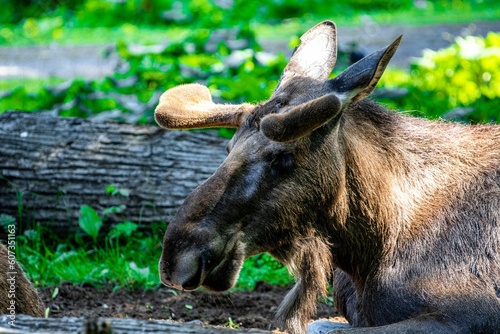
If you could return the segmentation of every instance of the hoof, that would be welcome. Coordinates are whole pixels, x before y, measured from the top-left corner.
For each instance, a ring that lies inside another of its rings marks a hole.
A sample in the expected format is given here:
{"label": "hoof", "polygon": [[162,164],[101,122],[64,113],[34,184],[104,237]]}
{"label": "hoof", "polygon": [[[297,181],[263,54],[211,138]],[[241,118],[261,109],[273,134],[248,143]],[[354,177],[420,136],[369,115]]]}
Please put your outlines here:
{"label": "hoof", "polygon": [[309,324],[307,330],[307,334],[325,334],[333,330],[340,329],[344,329],[351,328],[351,326],[347,323],[334,322],[330,321],[323,320],[319,320],[313,322]]}

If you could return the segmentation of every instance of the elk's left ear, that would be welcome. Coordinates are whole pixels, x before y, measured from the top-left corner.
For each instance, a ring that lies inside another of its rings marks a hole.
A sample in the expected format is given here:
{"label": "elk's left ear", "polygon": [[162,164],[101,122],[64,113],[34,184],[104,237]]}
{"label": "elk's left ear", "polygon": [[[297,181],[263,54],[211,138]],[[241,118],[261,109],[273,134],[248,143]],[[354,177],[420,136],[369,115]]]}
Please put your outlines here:
{"label": "elk's left ear", "polygon": [[295,50],[289,62],[285,68],[273,95],[274,97],[284,90],[294,78],[306,77],[315,80],[322,81],[326,80],[332,71],[337,59],[337,36],[335,23],[331,21],[323,21],[310,29],[304,34],[300,38],[301,43]]}
{"label": "elk's left ear", "polygon": [[353,103],[367,96],[372,92],[385,70],[390,60],[396,51],[402,39],[402,35],[391,44],[385,48],[371,54],[352,65],[335,78],[329,81],[330,87],[339,97],[342,102],[343,107]]}
{"label": "elk's left ear", "polygon": [[304,136],[315,130],[340,113],[341,109],[341,103],[338,97],[334,94],[328,94],[312,100],[294,107],[290,110],[284,113],[266,115],[261,121],[260,126],[260,131],[268,138],[274,141],[281,142],[286,142],[294,140]]}

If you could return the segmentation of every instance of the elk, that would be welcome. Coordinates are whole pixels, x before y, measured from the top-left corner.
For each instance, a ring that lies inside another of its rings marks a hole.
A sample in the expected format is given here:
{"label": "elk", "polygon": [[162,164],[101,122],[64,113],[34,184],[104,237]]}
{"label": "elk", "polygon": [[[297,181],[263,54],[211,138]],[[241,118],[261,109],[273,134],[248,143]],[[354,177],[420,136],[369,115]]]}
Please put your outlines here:
{"label": "elk", "polygon": [[233,127],[238,129],[227,147],[228,155],[217,171],[187,197],[166,229],[159,267],[161,279],[166,286],[191,291],[201,286],[214,291],[225,291],[234,285],[244,258],[266,251],[290,269],[297,282],[280,305],[276,317],[289,333],[303,333],[314,314],[318,296],[324,296],[331,279],[336,307],[353,328],[337,330],[355,333],[490,333],[500,331],[500,125],[466,125],[440,121],[431,121],[388,110],[366,98],[373,90],[400,42],[401,36],[387,47],[371,54],[351,66],[333,79],[328,78],[336,62],[337,46],[336,25],[327,20],[312,28],[303,35],[270,99],[260,104],[215,104],[208,89],[200,84],[181,85],[166,91],[161,97],[155,112],[156,123],[168,129],[182,129],[212,127]]}
{"label": "elk", "polygon": [[15,259],[14,253],[10,252],[4,244],[0,243],[0,314],[5,314],[9,316],[12,323],[15,323],[15,317],[19,314],[24,314],[39,317],[43,317],[45,313],[43,303],[31,283],[26,277],[22,269]]}

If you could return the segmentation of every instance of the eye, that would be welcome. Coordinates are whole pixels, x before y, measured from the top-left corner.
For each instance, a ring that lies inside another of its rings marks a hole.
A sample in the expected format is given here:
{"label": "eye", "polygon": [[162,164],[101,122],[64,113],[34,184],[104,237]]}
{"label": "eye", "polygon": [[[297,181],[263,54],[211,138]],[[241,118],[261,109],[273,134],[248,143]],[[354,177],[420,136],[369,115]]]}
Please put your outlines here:
{"label": "eye", "polygon": [[274,155],[273,156],[272,154],[270,163],[271,167],[271,171],[273,175],[281,175],[289,173],[293,170],[295,163],[295,159],[293,154],[291,153],[279,153]]}
{"label": "eye", "polygon": [[287,100],[285,96],[280,96],[276,98],[274,106],[274,113],[279,113],[283,107],[284,108],[287,104]]}

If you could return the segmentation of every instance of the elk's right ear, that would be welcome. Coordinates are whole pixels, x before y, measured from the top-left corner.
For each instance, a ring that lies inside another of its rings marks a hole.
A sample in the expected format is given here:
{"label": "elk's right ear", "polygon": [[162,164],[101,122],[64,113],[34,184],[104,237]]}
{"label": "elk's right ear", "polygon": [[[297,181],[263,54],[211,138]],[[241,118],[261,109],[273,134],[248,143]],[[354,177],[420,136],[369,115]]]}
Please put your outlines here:
{"label": "elk's right ear", "polygon": [[238,105],[226,104],[215,104],[212,100],[210,92],[207,87],[197,84],[187,84],[175,87],[166,91],[160,98],[159,104],[155,110],[155,120],[161,126],[168,129],[186,129],[197,128],[220,127],[238,127],[246,117],[256,106],[249,104],[242,104]]}
{"label": "elk's right ear", "polygon": [[372,92],[382,75],[390,60],[396,51],[402,39],[401,35],[391,44],[385,48],[375,52],[369,55],[352,65],[335,78],[329,81],[330,87],[340,98],[344,107],[357,101],[367,96]]}

